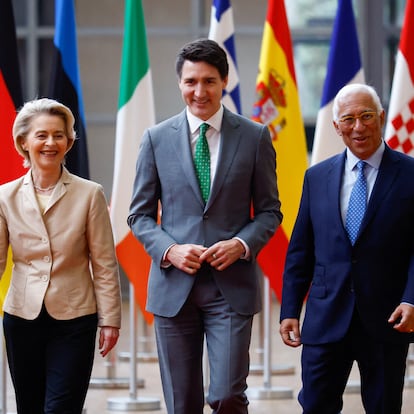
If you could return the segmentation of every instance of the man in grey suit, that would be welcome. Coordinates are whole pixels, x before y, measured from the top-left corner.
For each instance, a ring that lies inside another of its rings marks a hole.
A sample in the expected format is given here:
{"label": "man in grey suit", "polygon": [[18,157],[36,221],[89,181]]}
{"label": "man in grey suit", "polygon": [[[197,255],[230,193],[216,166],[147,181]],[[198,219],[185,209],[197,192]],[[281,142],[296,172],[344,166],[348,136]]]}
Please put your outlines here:
{"label": "man in grey suit", "polygon": [[[179,87],[187,107],[179,114],[151,128],[144,133],[138,157],[133,194],[128,222],[134,234],[142,243],[152,259],[148,290],[147,309],[155,315],[155,330],[165,402],[169,414],[203,414],[204,392],[202,369],[203,342],[206,337],[210,371],[210,383],[207,400],[214,413],[247,414],[246,380],[249,370],[249,348],[253,315],[261,309],[260,272],[255,261],[259,252],[274,233],[282,219],[276,179],[276,156],[267,127],[231,112],[222,105],[221,98],[228,81],[228,64],[225,51],[213,40],[201,39],[185,45],[179,52],[176,63]],[[208,123],[207,138],[210,160],[208,177],[211,183],[204,200],[197,177],[194,157],[202,123]]]}

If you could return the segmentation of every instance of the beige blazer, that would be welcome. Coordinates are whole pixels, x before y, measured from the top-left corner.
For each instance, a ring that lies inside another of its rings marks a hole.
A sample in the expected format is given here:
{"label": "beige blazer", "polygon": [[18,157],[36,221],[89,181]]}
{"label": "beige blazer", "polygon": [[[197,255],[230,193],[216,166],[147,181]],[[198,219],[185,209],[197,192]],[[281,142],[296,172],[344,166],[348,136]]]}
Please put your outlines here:
{"label": "beige blazer", "polygon": [[5,269],[8,246],[12,248],[14,263],[11,282],[3,308],[7,313],[31,320],[38,316],[44,303],[49,314],[56,319],[64,320],[98,312],[99,326],[121,327],[121,302],[119,276],[112,231],[105,197],[101,185],[76,176],[63,169],[62,175],[43,214],[39,208],[34,189],[30,171],[18,179],[0,186],[0,276]]}

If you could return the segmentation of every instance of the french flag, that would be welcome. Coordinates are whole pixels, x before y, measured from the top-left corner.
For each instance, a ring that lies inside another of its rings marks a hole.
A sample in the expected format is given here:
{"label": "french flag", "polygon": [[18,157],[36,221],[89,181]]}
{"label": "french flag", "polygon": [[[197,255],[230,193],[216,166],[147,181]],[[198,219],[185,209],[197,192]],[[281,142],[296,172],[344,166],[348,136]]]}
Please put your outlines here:
{"label": "french flag", "polygon": [[327,69],[327,73],[324,85],[320,109],[318,113],[317,117],[311,161],[311,166],[327,158],[344,150],[345,146],[341,139],[336,132],[333,123],[332,109],[334,97],[343,86],[353,83],[365,83],[365,79],[361,61],[355,20],[352,5],[352,0],[339,0],[337,12],[334,23],[330,46]]}
{"label": "french flag", "polygon": [[387,143],[390,147],[411,156],[414,156],[414,50],[409,39],[413,39],[414,33],[414,0],[408,0],[406,4],[405,16],[400,39],[399,49],[397,55],[389,106],[387,122],[384,136]]}

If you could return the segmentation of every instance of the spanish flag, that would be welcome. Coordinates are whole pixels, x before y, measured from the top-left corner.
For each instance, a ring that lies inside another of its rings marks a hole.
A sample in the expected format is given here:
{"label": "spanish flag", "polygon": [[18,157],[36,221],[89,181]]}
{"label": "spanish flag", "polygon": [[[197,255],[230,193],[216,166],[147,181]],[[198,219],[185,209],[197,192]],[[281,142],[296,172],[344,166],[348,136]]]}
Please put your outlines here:
{"label": "spanish flag", "polygon": [[[13,11],[11,0],[1,0],[0,3],[0,138],[1,142],[0,155],[0,184],[10,181],[24,174],[23,159],[15,150],[12,135],[12,127],[16,114],[16,110],[22,106],[23,101],[21,88],[17,50],[17,43]],[[9,286],[12,266],[11,255],[9,250],[6,267],[2,276],[0,283],[0,305],[2,305]],[[3,259],[0,259],[3,267]]]}
{"label": "spanish flag", "polygon": [[284,217],[282,225],[278,229],[276,233],[259,255],[258,261],[265,276],[269,277],[270,285],[279,300],[281,301],[282,277],[287,249],[298,210],[301,194],[304,174],[307,167],[307,151],[305,134],[298,93],[294,65],[291,39],[283,0],[268,0],[267,16],[265,21],[256,87],[256,101],[253,108],[253,119],[264,124],[268,124],[277,156],[277,170],[279,194],[281,200]]}

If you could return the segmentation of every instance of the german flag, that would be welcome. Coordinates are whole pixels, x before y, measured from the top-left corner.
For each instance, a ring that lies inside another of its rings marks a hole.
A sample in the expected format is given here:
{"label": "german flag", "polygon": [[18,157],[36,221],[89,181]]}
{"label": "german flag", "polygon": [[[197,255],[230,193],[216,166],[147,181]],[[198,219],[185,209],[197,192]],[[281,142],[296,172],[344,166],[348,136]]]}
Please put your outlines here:
{"label": "german flag", "polygon": [[[16,114],[16,110],[20,108],[23,103],[18,58],[15,24],[13,11],[11,0],[1,0],[0,3],[0,184],[10,181],[17,178],[22,175],[26,171],[23,167],[23,158],[15,151],[12,135],[12,127]],[[4,271],[0,283],[0,305],[2,305],[9,286],[12,266],[10,250],[9,252],[6,265],[0,272]],[[3,261],[0,265],[4,266]]]}

